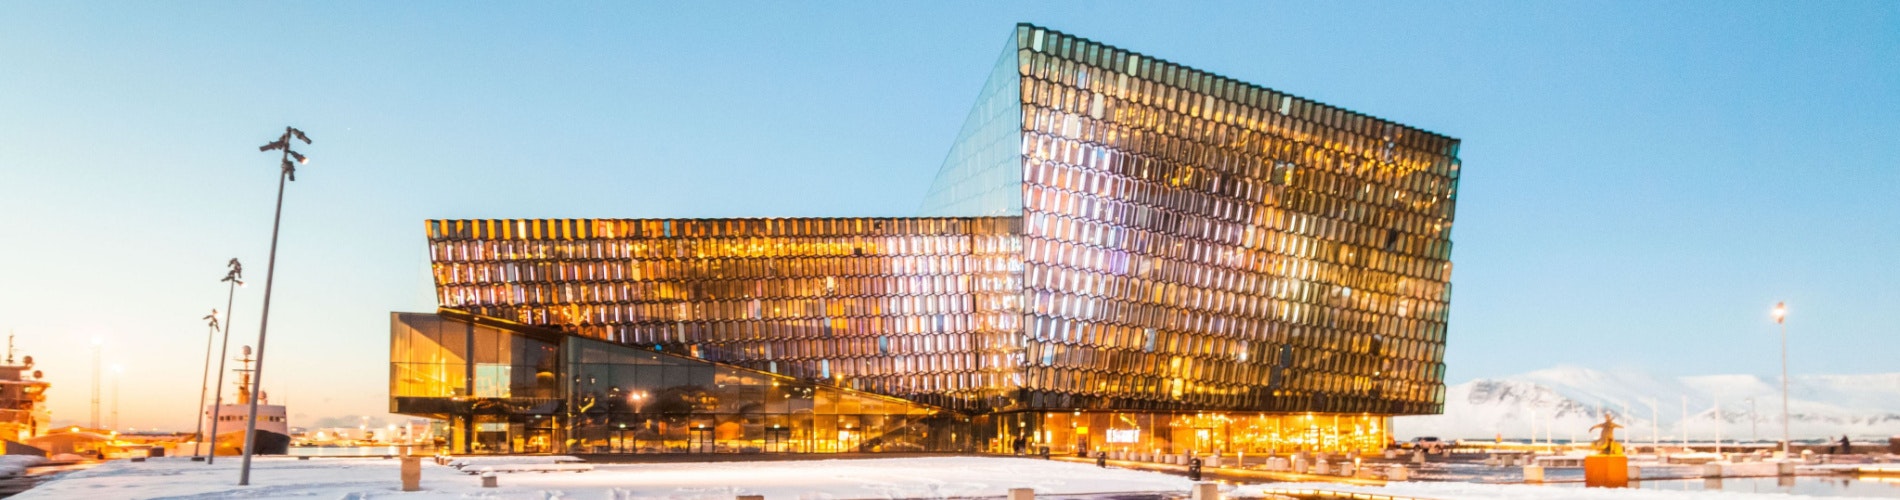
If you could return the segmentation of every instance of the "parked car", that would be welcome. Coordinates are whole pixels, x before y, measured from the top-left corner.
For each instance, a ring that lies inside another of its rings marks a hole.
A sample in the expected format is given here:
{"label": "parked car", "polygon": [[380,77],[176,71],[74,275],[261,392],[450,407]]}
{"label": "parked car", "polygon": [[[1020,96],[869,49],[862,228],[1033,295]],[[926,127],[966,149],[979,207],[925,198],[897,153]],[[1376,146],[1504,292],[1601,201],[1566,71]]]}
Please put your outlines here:
{"label": "parked car", "polygon": [[1401,449],[1421,449],[1434,454],[1441,453],[1447,448],[1449,443],[1442,441],[1437,437],[1433,436],[1420,436],[1411,441],[1399,444]]}

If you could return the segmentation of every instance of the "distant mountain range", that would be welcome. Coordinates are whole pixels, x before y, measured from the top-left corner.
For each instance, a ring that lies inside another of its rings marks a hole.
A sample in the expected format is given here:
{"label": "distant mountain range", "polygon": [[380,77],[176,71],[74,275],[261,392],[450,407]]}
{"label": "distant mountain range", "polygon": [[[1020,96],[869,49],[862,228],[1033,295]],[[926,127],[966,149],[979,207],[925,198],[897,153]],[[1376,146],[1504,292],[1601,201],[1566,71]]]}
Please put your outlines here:
{"label": "distant mountain range", "polygon": [[[1587,428],[1600,421],[1602,411],[1609,410],[1627,427],[1618,434],[1643,443],[1659,433],[1663,442],[1680,441],[1686,433],[1690,441],[1724,440],[1777,440],[1781,434],[1781,391],[1778,378],[1746,375],[1663,377],[1628,370],[1609,372],[1567,365],[1509,377],[1475,380],[1447,387],[1444,415],[1395,418],[1394,435],[1403,440],[1418,436],[1476,439],[1527,439],[1534,431],[1540,439],[1548,435],[1558,440],[1592,438]],[[1790,381],[1791,432],[1795,440],[1837,439],[1842,435],[1884,442],[1889,436],[1900,435],[1900,373],[1856,375],[1796,375]]]}

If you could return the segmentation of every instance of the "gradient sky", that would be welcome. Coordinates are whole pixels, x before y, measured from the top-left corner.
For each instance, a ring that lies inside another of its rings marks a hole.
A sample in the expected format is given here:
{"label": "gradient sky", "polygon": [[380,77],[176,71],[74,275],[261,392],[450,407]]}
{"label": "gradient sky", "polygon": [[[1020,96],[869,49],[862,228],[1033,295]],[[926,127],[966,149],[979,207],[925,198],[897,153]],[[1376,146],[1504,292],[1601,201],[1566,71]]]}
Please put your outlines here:
{"label": "gradient sky", "polygon": [[56,423],[88,419],[90,338],[103,338],[106,365],[123,365],[121,426],[189,430],[205,353],[204,313],[224,306],[223,262],[240,257],[254,286],[240,290],[232,350],[256,337],[276,177],[275,156],[255,150],[293,124],[316,140],[286,201],[265,388],[290,404],[294,426],[346,415],[387,416],[387,312],[433,310],[422,221],[426,218],[896,216],[912,214],[1014,23],[1027,21],[1463,139],[1448,383],[1566,364],[1680,374],[1776,372],[1777,336],[1767,311],[1779,299],[1790,302],[1795,373],[1891,372],[1900,332],[1900,2],[1602,2],[1388,3],[789,3],[173,2],[0,2],[0,322],[50,377]]}

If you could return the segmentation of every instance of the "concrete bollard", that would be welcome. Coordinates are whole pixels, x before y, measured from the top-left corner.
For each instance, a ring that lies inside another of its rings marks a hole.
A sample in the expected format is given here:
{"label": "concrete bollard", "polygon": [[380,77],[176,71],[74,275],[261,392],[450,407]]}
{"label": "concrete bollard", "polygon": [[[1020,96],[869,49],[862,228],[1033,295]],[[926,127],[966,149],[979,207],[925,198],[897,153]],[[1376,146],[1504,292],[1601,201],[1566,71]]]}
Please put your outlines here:
{"label": "concrete bollard", "polygon": [[1323,459],[1316,461],[1313,470],[1313,474],[1318,475],[1330,475],[1332,472],[1332,468],[1330,463]]}
{"label": "concrete bollard", "polygon": [[1413,463],[1418,464],[1423,464],[1427,462],[1426,456],[1423,450],[1414,450],[1412,460]]}
{"label": "concrete bollard", "polygon": [[1218,483],[1204,481],[1202,482],[1197,482],[1191,487],[1190,500],[1220,500],[1221,496]]}
{"label": "concrete bollard", "polygon": [[403,492],[420,491],[421,462],[420,457],[410,456],[406,456],[402,458],[400,466],[400,478]]}
{"label": "concrete bollard", "polygon": [[483,488],[494,488],[498,487],[498,481],[494,472],[490,471],[485,471],[480,474]]}
{"label": "concrete bollard", "polygon": [[1304,457],[1296,457],[1291,460],[1291,467],[1294,473],[1305,474],[1309,472],[1309,465],[1307,461]]}
{"label": "concrete bollard", "polygon": [[1395,459],[1397,458],[1398,450],[1388,449],[1383,451],[1383,457],[1388,460]]}
{"label": "concrete bollard", "polygon": [[1208,467],[1222,467],[1222,457],[1217,455],[1205,458],[1205,465]]}
{"label": "concrete bollard", "polygon": [[1386,472],[1386,481],[1409,481],[1409,470],[1402,465],[1392,465],[1387,467]]}
{"label": "concrete bollard", "polygon": [[1714,462],[1703,464],[1701,476],[1705,478],[1718,478],[1723,477],[1723,468],[1722,464]]}
{"label": "concrete bollard", "polygon": [[1777,464],[1777,474],[1781,476],[1791,476],[1795,475],[1795,463],[1784,461]]}
{"label": "concrete bollard", "polygon": [[1498,456],[1494,455],[1488,455],[1484,461],[1484,465],[1494,467],[1504,465],[1503,461]]}
{"label": "concrete bollard", "polygon": [[1035,496],[1033,488],[1012,488],[1008,490],[1008,500],[1034,500]]}
{"label": "concrete bollard", "polygon": [[764,500],[764,495],[739,495],[735,497],[735,500]]}
{"label": "concrete bollard", "polygon": [[1524,481],[1534,483],[1540,483],[1544,481],[1544,467],[1536,465],[1525,465],[1523,468]]}

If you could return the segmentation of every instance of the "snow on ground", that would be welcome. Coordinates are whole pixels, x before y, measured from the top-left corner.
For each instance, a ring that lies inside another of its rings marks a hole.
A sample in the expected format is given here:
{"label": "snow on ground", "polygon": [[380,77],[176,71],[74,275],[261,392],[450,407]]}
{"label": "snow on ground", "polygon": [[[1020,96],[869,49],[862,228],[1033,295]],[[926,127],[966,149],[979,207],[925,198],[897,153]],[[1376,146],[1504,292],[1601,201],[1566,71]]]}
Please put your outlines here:
{"label": "snow on ground", "polygon": [[[1722,490],[1685,491],[1661,489],[1608,488],[1584,488],[1579,485],[1566,485],[1485,484],[1450,482],[1406,482],[1389,484],[1385,486],[1318,485],[1311,483],[1280,483],[1260,485],[1241,486],[1227,494],[1231,497],[1263,496],[1263,491],[1320,489],[1426,499],[1491,500],[1709,500],[1732,499],[1789,500],[1823,499],[1820,497],[1782,493],[1756,493]],[[1844,498],[1878,498],[1841,495],[1826,495],[1825,500],[1838,500]]]}
{"label": "snow on ground", "polygon": [[28,467],[37,466],[48,461],[43,457],[28,455],[0,455],[0,477],[12,477],[21,475]]}
{"label": "snow on ground", "polygon": [[[272,456],[255,461],[251,486],[235,487],[238,462],[235,458],[208,465],[183,458],[160,458],[141,463],[113,461],[88,470],[67,473],[14,497],[18,499],[162,499],[299,498],[352,500],[370,498],[426,499],[729,500],[741,494],[762,494],[769,500],[808,500],[1001,497],[1011,488],[1029,487],[1044,495],[1111,497],[1136,492],[1184,494],[1191,483],[1180,476],[1067,462],[1005,457],[950,457],[748,462],[631,464],[598,464],[589,472],[525,473],[498,474],[500,488],[480,488],[480,477],[424,459],[421,492],[400,493],[399,460],[374,458],[295,459]],[[1722,498],[1760,498],[1764,500],[1800,500],[1820,497],[1729,490],[1681,491],[1666,489],[1588,489],[1575,485],[1512,485],[1441,482],[1408,482],[1379,487],[1313,483],[1282,483],[1238,487],[1226,493],[1229,498],[1262,497],[1263,491],[1319,489],[1432,499],[1516,500],[1521,499],[1588,500],[1706,500]],[[489,465],[519,465],[573,460],[557,457],[474,458],[469,470]],[[1850,491],[1811,492],[1833,498],[1863,494]]]}
{"label": "snow on ground", "polygon": [[[1008,457],[934,457],[875,459],[752,462],[634,464],[599,464],[590,472],[498,474],[500,488],[480,488],[480,478],[424,459],[421,493],[399,494],[402,499],[520,498],[533,499],[594,499],[653,498],[673,500],[730,500],[738,494],[763,494],[769,499],[937,498],[1005,495],[1010,488],[1029,487],[1041,494],[1076,494],[1134,492],[1185,492],[1191,483],[1181,476],[1121,469],[1101,469],[1086,464]],[[254,461],[250,487],[236,487],[238,459],[222,460],[211,466],[181,458],[152,459],[146,462],[113,461],[88,470],[66,474],[12,498],[20,500],[90,498],[134,499],[301,498],[351,499],[391,496],[400,493],[399,459],[295,459],[272,457]]]}

